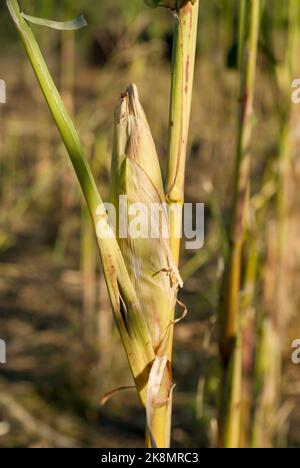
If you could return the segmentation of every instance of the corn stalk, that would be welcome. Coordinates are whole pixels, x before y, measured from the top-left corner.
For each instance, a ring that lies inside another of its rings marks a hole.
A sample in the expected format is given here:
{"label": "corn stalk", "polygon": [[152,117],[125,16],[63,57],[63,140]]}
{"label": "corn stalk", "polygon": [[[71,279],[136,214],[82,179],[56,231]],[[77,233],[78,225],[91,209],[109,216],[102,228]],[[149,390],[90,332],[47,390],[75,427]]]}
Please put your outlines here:
{"label": "corn stalk", "polygon": [[184,201],[184,190],[185,172],[190,116],[194,74],[197,33],[199,6],[199,0],[195,3],[187,2],[177,11],[174,35],[172,67],[172,78],[170,102],[169,131],[168,160],[166,184],[165,188],[167,200],[170,206],[171,220],[171,247],[177,265],[179,262],[180,239],[182,220],[182,208]]}
{"label": "corn stalk", "polygon": [[219,343],[222,366],[222,374],[219,421],[219,446],[229,448],[238,447],[240,438],[241,386],[242,358],[240,360],[240,326],[239,321],[242,249],[245,231],[245,222],[250,180],[250,148],[253,123],[253,105],[256,65],[260,12],[260,0],[243,0],[240,5],[241,9],[240,44],[239,60],[240,64],[240,80],[238,125],[236,149],[236,155],[230,229],[229,237],[230,241],[229,253],[226,262],[220,298],[219,315]]}

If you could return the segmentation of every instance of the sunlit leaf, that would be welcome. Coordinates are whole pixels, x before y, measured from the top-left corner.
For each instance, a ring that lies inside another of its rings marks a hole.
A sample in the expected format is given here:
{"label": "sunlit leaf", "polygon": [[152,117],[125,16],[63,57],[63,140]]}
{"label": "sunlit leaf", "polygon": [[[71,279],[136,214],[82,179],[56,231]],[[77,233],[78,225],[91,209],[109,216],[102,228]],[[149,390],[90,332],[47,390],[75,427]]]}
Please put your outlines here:
{"label": "sunlit leaf", "polygon": [[72,20],[60,22],[58,21],[49,20],[44,18],[40,18],[24,14],[25,13],[21,12],[21,16],[28,21],[32,23],[37,25],[49,27],[53,29],[60,30],[77,30],[87,26],[87,23],[83,15],[81,15]]}

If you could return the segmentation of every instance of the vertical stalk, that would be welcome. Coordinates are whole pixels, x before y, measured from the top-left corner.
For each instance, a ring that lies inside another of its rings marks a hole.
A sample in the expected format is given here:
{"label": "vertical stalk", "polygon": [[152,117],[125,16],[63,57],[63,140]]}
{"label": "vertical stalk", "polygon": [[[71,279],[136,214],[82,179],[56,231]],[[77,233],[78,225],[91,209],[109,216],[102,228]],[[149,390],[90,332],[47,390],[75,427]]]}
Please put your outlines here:
{"label": "vertical stalk", "polygon": [[[236,430],[230,433],[230,428],[238,428],[240,417],[240,402],[236,401],[242,396],[237,394],[238,384],[229,382],[228,375],[240,382],[241,378],[239,374],[242,370],[241,359],[236,359],[237,348],[240,336],[239,318],[238,314],[240,305],[239,301],[241,282],[241,261],[245,227],[245,220],[250,180],[250,147],[253,124],[253,105],[256,65],[260,12],[260,0],[248,0],[241,3],[241,14],[244,19],[241,23],[240,32],[240,84],[237,139],[233,194],[231,213],[230,236],[230,245],[223,278],[219,310],[219,343],[223,372],[221,388],[219,423],[219,443],[221,447],[237,447],[239,443]],[[234,362],[238,362],[235,366],[235,372],[231,371]],[[225,410],[228,405],[235,410],[231,411]],[[229,403],[232,398],[237,402],[233,405]],[[232,390],[228,396],[228,388]]]}
{"label": "vertical stalk", "polygon": [[[184,186],[186,159],[193,85],[196,47],[199,3],[198,0],[193,6],[191,2],[180,8],[176,16],[176,22],[174,36],[172,67],[172,78],[170,102],[169,129],[168,158],[166,185],[166,197],[170,206],[171,216],[171,246],[174,258],[177,264],[179,263],[180,236],[181,232],[182,214],[182,208],[184,201]],[[178,207],[172,217],[172,207]]]}
{"label": "vertical stalk", "polygon": [[291,136],[293,123],[291,106],[290,101],[290,88],[297,62],[297,47],[299,43],[299,20],[300,6],[298,0],[289,0],[288,10],[289,14],[288,33],[286,53],[285,61],[282,72],[282,81],[280,85],[282,89],[282,95],[285,102],[283,109],[284,111],[280,119],[280,135],[278,165],[278,185],[277,206],[278,228],[278,267],[277,290],[278,310],[282,310],[285,306],[287,290],[286,289],[286,271],[289,266],[289,257],[290,245],[287,249],[290,223],[291,200],[293,196],[293,190],[291,182],[292,146]]}

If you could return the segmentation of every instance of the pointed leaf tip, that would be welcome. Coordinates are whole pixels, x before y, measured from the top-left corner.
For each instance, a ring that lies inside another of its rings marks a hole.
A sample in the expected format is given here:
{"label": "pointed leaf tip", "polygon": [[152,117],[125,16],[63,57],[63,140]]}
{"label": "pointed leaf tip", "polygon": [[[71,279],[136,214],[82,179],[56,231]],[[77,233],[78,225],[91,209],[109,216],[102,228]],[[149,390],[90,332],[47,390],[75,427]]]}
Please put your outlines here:
{"label": "pointed leaf tip", "polygon": [[63,30],[77,30],[87,26],[87,23],[83,15],[81,15],[71,20],[62,22],[50,20],[44,18],[40,18],[28,15],[22,12],[21,13],[22,17],[29,22],[37,25],[49,27],[53,29],[65,31]]}

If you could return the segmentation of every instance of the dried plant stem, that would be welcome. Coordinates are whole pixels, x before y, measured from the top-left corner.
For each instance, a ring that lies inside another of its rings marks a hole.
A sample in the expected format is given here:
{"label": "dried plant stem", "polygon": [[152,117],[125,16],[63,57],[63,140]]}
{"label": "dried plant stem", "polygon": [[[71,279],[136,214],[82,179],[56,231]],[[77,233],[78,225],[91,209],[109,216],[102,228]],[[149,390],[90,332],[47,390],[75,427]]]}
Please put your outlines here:
{"label": "dried plant stem", "polygon": [[[199,0],[194,5],[190,2],[180,9],[176,18],[176,22],[174,36],[172,70],[172,79],[170,103],[169,132],[168,159],[166,186],[166,197],[169,204],[182,206],[184,202],[184,186],[188,136],[194,75],[195,58],[199,7]],[[172,220],[174,229],[171,229],[171,246],[174,258],[177,264],[179,263],[180,235],[175,235],[181,232],[181,225],[182,219],[181,210],[177,210]]]}
{"label": "dried plant stem", "polygon": [[220,300],[219,315],[219,344],[223,370],[221,389],[219,424],[219,445],[226,448],[239,446],[240,402],[242,362],[239,356],[240,341],[239,317],[241,278],[241,264],[242,248],[245,230],[245,218],[249,191],[250,175],[250,147],[253,124],[253,104],[260,12],[260,0],[249,0],[241,3],[242,23],[240,29],[240,85],[237,140],[231,222],[230,227],[230,246],[224,274]]}

